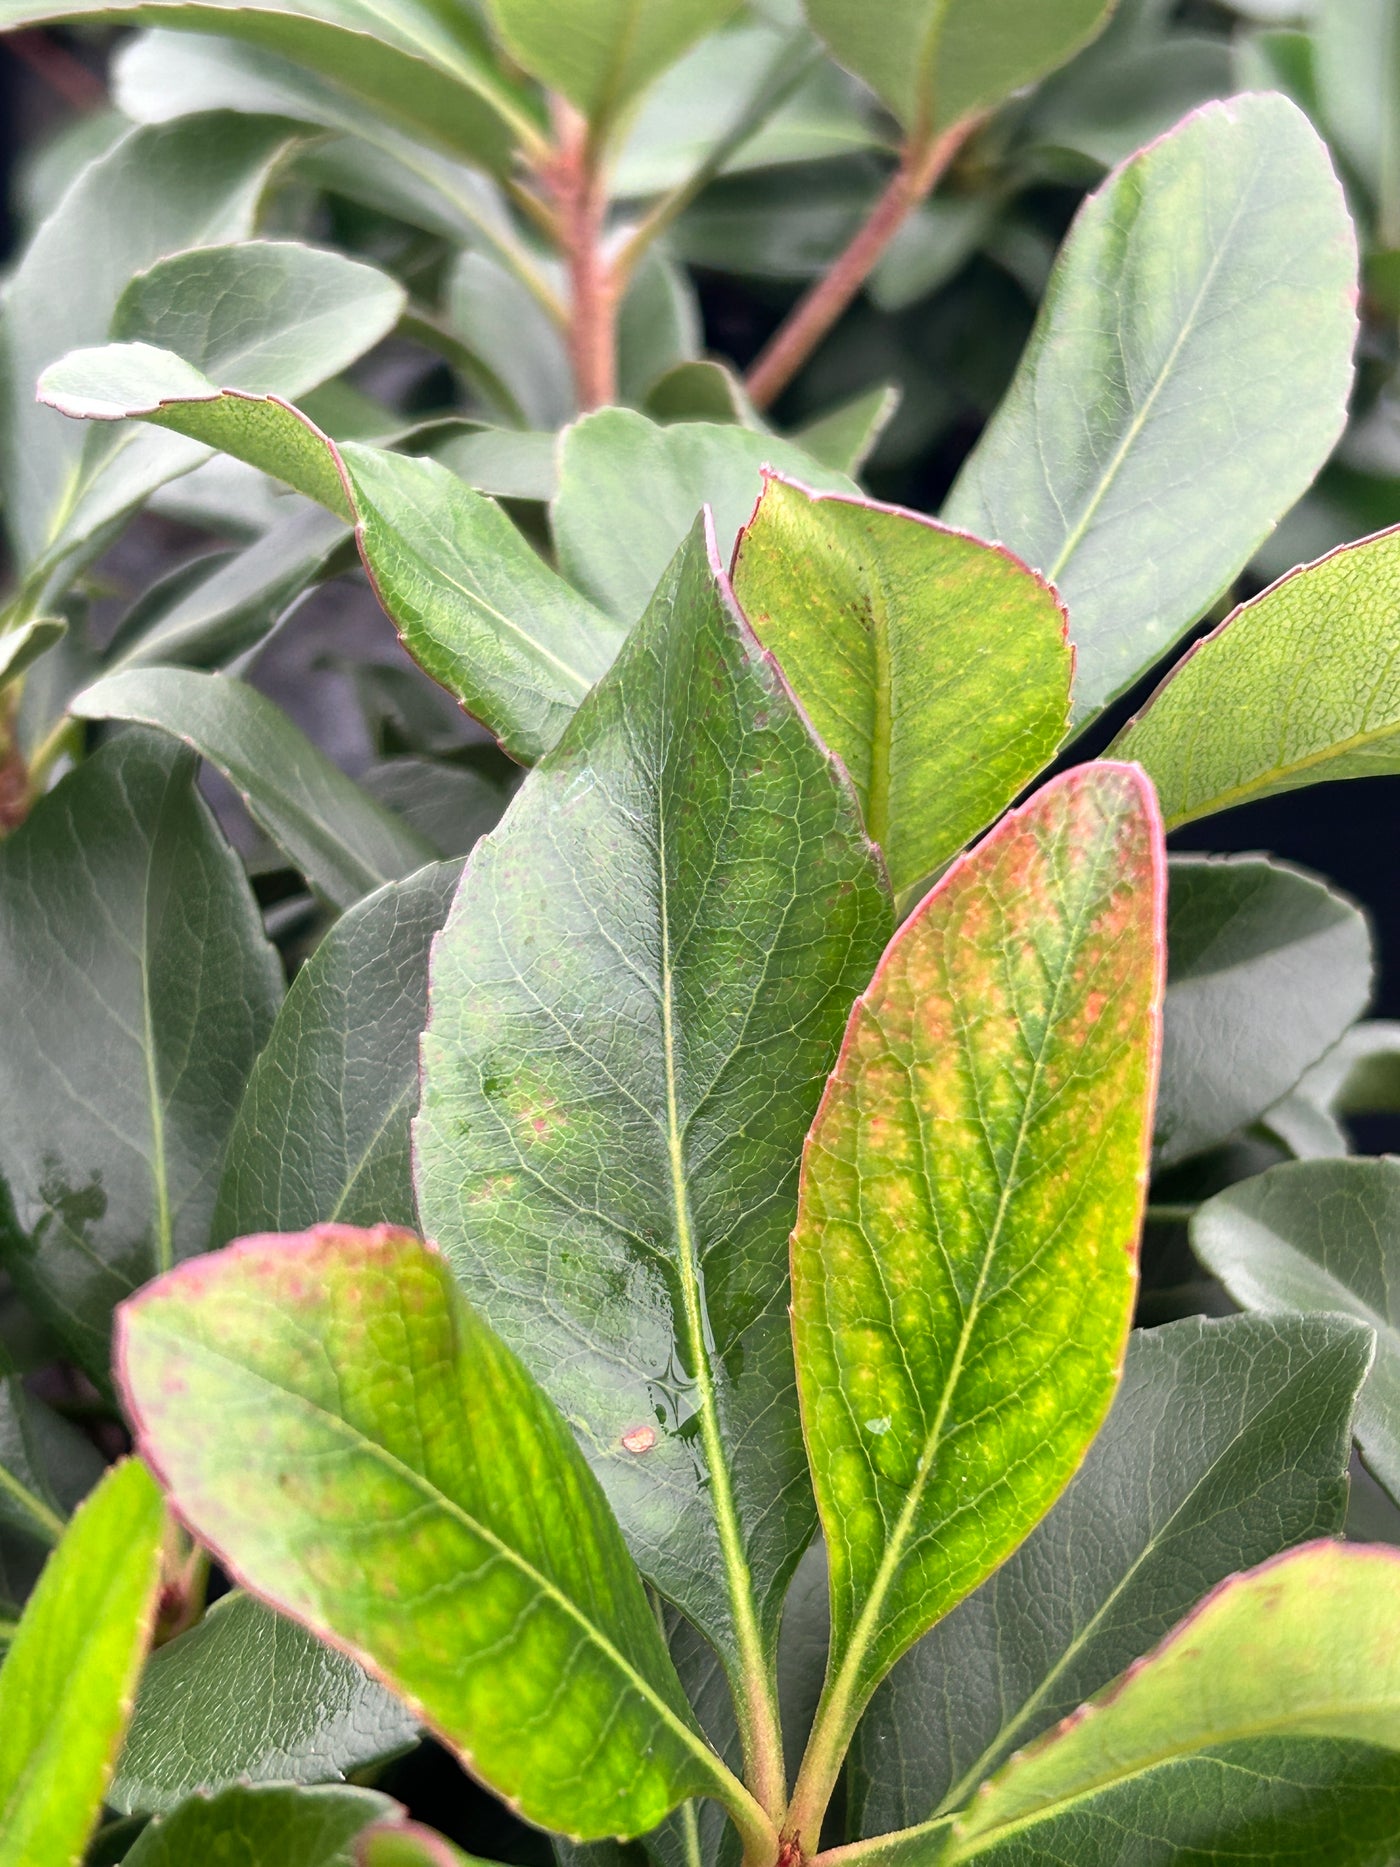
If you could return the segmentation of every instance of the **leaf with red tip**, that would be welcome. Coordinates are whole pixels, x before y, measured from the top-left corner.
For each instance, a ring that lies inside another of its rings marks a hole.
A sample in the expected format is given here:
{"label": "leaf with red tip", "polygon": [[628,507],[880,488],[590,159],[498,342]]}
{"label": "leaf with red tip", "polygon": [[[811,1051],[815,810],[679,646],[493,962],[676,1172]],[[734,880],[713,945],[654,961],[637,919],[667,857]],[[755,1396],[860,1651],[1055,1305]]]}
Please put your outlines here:
{"label": "leaf with red tip", "polygon": [[1102,1422],[1119,1379],[1133,1302],[1159,1040],[1165,879],[1160,825],[1150,788],[1137,768],[1103,764],[1078,768],[1047,786],[953,868],[896,936],[849,1023],[843,1049],[806,1147],[793,1252],[794,1327],[804,1424],[830,1557],[833,1635],[821,1730],[837,1753],[874,1685],[905,1649],[1002,1561],[1052,1505]]}
{"label": "leaf with red tip", "polygon": [[904,511],[865,500],[820,494],[768,472],[759,506],[737,544],[734,591],[760,640],[776,655],[822,738],[843,761],[857,789],[868,832],[884,851],[897,897],[914,891],[1003,810],[1052,757],[1068,726],[1073,659],[1063,610],[1050,587],[1008,551]]}
{"label": "leaf with red tip", "polygon": [[683,1799],[707,1793],[753,1808],[698,1733],[619,1530],[561,1415],[460,1295],[444,1260],[403,1230],[322,1226],[302,1234],[258,1236],[184,1266],[131,1299],[119,1314],[118,1365],[134,1427],[187,1522],[255,1592],[374,1670],[476,1770],[533,1821],[588,1839],[647,1831]]}

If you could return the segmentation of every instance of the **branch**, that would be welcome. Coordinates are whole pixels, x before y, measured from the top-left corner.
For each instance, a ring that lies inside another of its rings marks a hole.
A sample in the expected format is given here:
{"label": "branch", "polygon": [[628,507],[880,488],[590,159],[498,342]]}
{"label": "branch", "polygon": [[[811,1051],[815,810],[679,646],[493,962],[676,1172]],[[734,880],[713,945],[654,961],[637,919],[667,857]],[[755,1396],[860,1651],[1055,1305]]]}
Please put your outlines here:
{"label": "branch", "polygon": [[586,411],[616,400],[616,323],[618,279],[602,245],[608,198],[602,166],[586,121],[565,99],[553,99],[556,140],[554,150],[540,173],[557,206],[558,236],[568,267],[571,291],[566,335],[580,407]]}
{"label": "branch", "polygon": [[935,187],[980,119],[970,117],[962,119],[926,145],[914,137],[905,145],[900,164],[863,225],[831,268],[804,296],[756,361],[745,383],[750,399],[759,410],[770,405],[795,376],[853,300],[904,221]]}

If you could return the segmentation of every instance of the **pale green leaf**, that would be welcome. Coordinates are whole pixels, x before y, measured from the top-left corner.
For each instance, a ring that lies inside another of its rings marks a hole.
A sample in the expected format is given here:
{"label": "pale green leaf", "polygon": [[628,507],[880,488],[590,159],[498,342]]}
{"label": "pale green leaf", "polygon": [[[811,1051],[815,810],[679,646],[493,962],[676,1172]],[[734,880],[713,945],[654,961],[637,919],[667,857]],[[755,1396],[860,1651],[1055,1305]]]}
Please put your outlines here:
{"label": "pale green leaf", "polygon": [[174,735],[221,771],[236,789],[255,818],[319,892],[334,905],[344,909],[386,882],[403,878],[433,859],[434,849],[348,778],[275,704],[244,683],[224,675],[155,666],[109,675],[83,690],[70,705],[79,718],[124,720]]}
{"label": "pale green leaf", "polygon": [[1334,445],[1345,418],[1355,331],[1355,238],[1326,148],[1296,106],[1273,94],[1209,104],[1112,174],[1081,209],[1056,265],[1034,334],[1009,393],[955,485],[945,516],[981,536],[1001,539],[1055,583],[1068,606],[1077,653],[1075,717],[1086,720],[1137,679],[1226,589],[1279,518],[1303,494]]}

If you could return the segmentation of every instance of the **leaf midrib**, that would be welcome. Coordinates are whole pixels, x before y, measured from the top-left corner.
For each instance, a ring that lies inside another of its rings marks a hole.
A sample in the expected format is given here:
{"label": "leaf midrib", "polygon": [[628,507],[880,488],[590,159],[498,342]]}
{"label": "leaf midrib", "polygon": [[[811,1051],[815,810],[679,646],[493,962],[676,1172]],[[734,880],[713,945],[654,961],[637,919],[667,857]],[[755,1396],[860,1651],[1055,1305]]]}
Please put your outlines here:
{"label": "leaf midrib", "polygon": [[1032,1694],[1028,1697],[943,1798],[929,1819],[937,1820],[957,1812],[1002,1752],[1015,1743],[1016,1733],[1033,1718],[1055,1683],[1091,1640],[1100,1624],[1125,1593],[1141,1569],[1167,1543],[1186,1511],[1215,1476],[1221,1463],[1280,1406],[1323,1357],[1317,1352],[1269,1396],[1268,1404],[1253,1413],[1221,1448],[1168,1517],[1141,1550],[1093,1614],[1075,1634]]}
{"label": "leaf midrib", "polygon": [[887,1595],[901,1566],[934,1464],[946,1419],[959,1383],[971,1338],[980,1315],[981,1301],[997,1250],[1022,1148],[1032,1125],[1029,1112],[1035,1105],[1046,1057],[1058,1022],[1059,1007],[1066,979],[1070,976],[1093,891],[1087,884],[1064,948],[1064,956],[1056,978],[1041,1043],[1035,1058],[1011,1159],[1002,1180],[1001,1192],[975,1287],[932,1427],[927,1434],[914,1479],[900,1512],[835,1681],[831,1701],[843,1710],[855,1696],[858,1675],[877,1631]]}
{"label": "leaf midrib", "polygon": [[[1213,286],[1243,212],[1244,195],[1253,189],[1254,178],[1251,174],[1249,191],[1242,189],[1223,235],[1216,241],[1216,249],[1179,332],[1140,407],[1136,411],[1075,525],[1070,530],[1060,550],[1045,574],[1048,582],[1057,584],[1072,556],[1083,542],[1099,510],[1143,429],[1189,338],[1193,335],[1206,297]],[[1125,336],[1120,322],[1119,337]]]}
{"label": "leaf midrib", "polygon": [[[694,1755],[718,1785],[723,1766],[705,1742],[693,1732],[602,1631],[559,1587],[462,1505],[439,1489],[430,1479],[353,1424],[318,1401],[280,1383],[230,1355],[208,1340],[198,1340],[194,1346],[207,1360],[212,1359],[327,1425],[351,1447],[406,1481],[429,1503],[495,1552],[571,1620]],[[155,1325],[171,1349],[182,1356],[189,1354],[189,1339]]]}
{"label": "leaf midrib", "polygon": [[1203,1733],[1188,1746],[1161,1747],[1141,1753],[1131,1764],[1100,1772],[1076,1788],[1057,1795],[1031,1809],[970,1837],[965,1848],[954,1834],[952,1847],[944,1859],[949,1866],[959,1861],[971,1859],[1008,1838],[1054,1818],[1081,1803],[1165,1765],[1198,1757],[1206,1749],[1274,1735],[1289,1736],[1326,1735],[1315,1728],[1340,1713],[1345,1719],[1359,1721],[1370,1715],[1394,1714],[1396,1706],[1393,1698],[1362,1699],[1349,1694],[1335,1706],[1311,1704],[1302,1714],[1278,1715],[1240,1722],[1225,1729]]}
{"label": "leaf midrib", "polygon": [[1170,831],[1201,817],[1213,814],[1249,800],[1279,784],[1286,786],[1293,777],[1347,756],[1351,753],[1400,735],[1400,719],[1392,719],[1375,728],[1332,741],[1326,746],[1290,762],[1273,766],[1244,781],[1188,806],[1179,813],[1166,818],[1166,829]]}

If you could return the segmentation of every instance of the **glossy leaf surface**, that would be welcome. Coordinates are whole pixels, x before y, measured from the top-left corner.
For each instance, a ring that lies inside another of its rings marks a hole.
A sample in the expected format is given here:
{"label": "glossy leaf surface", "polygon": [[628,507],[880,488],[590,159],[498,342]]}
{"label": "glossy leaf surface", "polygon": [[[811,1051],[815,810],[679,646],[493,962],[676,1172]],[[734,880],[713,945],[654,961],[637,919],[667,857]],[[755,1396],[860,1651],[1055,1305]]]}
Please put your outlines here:
{"label": "glossy leaf surface", "polygon": [[613,408],[588,415],[565,431],[561,441],[559,489],[551,511],[561,570],[587,596],[626,627],[635,622],[705,503],[713,509],[720,554],[726,559],[742,525],[749,519],[763,486],[761,468],[766,464],[814,489],[852,494],[857,490],[845,475],[819,465],[790,442],[731,424],[679,422],[663,428],[630,410]]}
{"label": "glossy leaf surface", "polygon": [[1141,761],[1155,782],[1169,829],[1241,803],[1316,782],[1400,772],[1400,670],[1394,650],[1400,619],[1400,532],[1387,532],[1339,551],[1286,577],[1240,609],[1191,650],[1115,743],[1114,754]]}
{"label": "glossy leaf surface", "polygon": [[1376,1361],[1359,1405],[1356,1435],[1366,1463],[1392,1494],[1400,1499],[1400,1282],[1395,1275],[1400,1248],[1400,1160],[1379,1159],[1291,1161],[1215,1196],[1196,1214],[1191,1229],[1192,1249],[1244,1308],[1277,1315],[1337,1311],[1360,1318],[1377,1331]]}
{"label": "glossy leaf surface", "polygon": [[953,1830],[946,1851],[934,1855],[891,1849],[882,1859],[1011,1862],[1035,1857],[1079,1861],[1090,1867],[1121,1859],[1124,1827],[1132,1827],[1137,1861],[1148,1867],[1200,1850],[1264,1859],[1284,1848],[1350,1863],[1380,1858],[1400,1831],[1400,1558],[1392,1549],[1324,1543],[1310,1545],[1223,1584],[1149,1656],[1089,1706],[1006,1765]]}
{"label": "glossy leaf surface", "polygon": [[[286,126],[258,119],[228,117],[194,120],[167,127],[134,130],[80,175],[28,248],[7,288],[3,460],[9,528],[21,563],[28,566],[56,542],[69,520],[73,487],[81,472],[86,437],[34,404],[34,386],[42,370],[65,351],[105,341],[118,300],[132,277],[173,250],[246,236],[273,162],[286,141]],[[11,23],[0,7],[0,24]]]}
{"label": "glossy leaf surface", "polygon": [[362,111],[365,106],[465,156],[501,170],[510,168],[517,137],[534,132],[534,113],[523,96],[494,65],[472,8],[456,8],[448,15],[425,0],[276,0],[247,5],[240,0],[0,0],[0,31],[84,18],[227,35],[279,53],[314,70]]}
{"label": "glossy leaf surface", "polygon": [[852,1769],[853,1833],[876,1835],[911,1826],[964,1805],[985,1776],[1124,1670],[1217,1583],[1293,1545],[1341,1530],[1345,1515],[1352,1412],[1372,1357],[1372,1335],[1360,1325],[1335,1317],[1272,1320],[1236,1317],[1220,1321],[1193,1319],[1134,1334],[1110,1417],[1058,1505],[1003,1567],[906,1655],[877,1693],[857,1733]]}
{"label": "glossy leaf surface", "polygon": [[336,1782],[414,1743],[418,1726],[412,1714],[350,1659],[244,1593],[235,1592],[221,1598],[194,1627],[157,1651],[148,1663],[107,1801],[123,1813],[169,1810],[193,1793],[219,1790],[237,1782]]}
{"label": "glossy leaf surface", "polygon": [[206,1248],[221,1158],[250,1068],[267,1037],[282,991],[281,972],[242,869],[194,787],[195,759],[178,747],[133,732],[101,748],[38,803],[24,824],[0,845],[0,1104],[8,1111],[0,1135],[0,1175],[8,1186],[15,1229],[5,1241],[7,1267],[94,1379],[107,1380],[109,1319],[114,1304],[161,1269]]}
{"label": "glossy leaf surface", "polygon": [[595,123],[606,123],[618,114],[634,96],[701,37],[720,25],[736,8],[739,0],[575,0],[563,11],[551,0],[486,0],[506,47],[527,71],[567,97]]}
{"label": "glossy leaf surface", "polygon": [[377,592],[413,656],[495,734],[511,756],[529,763],[553,746],[584,695],[610,664],[622,640],[623,628],[549,569],[500,509],[441,466],[348,444],[342,451],[360,518],[361,547]]}
{"label": "glossy leaf surface", "polygon": [[1063,1490],[1102,1421],[1117,1385],[1131,1316],[1158,1047],[1165,887],[1159,823],[1149,789],[1135,767],[1084,766],[1047,785],[952,868],[900,930],[852,1014],[839,1060],[806,1145],[793,1250],[793,1324],[805,1430],[831,1566],[832,1656],[825,1697],[836,1732],[849,1731],[871,1690],[899,1655],[1014,1549]]}
{"label": "glossy leaf surface", "polygon": [[130,1416],[185,1519],[244,1582],[392,1682],[409,1707],[534,1821],[587,1837],[645,1831],[685,1797],[722,1787],[723,1771],[695,1732],[639,1580],[604,1499],[558,1412],[458,1294],[445,1261],[403,1231],[321,1227],[307,1234],[250,1239],[168,1274],[121,1310],[118,1358]]}
{"label": "glossy leaf surface", "polygon": [[298,973],[250,1079],[231,1135],[212,1231],[216,1243],[254,1232],[300,1230],[319,1222],[413,1224],[415,1217],[409,1149],[409,1125],[418,1098],[418,1040],[426,1018],[429,948],[451,905],[460,873],[459,863],[441,863],[366,897],[336,922]]}
{"label": "glossy leaf surface", "polygon": [[159,1492],[143,1466],[128,1460],[113,1469],[79,1510],[42,1574],[0,1670],[0,1867],[67,1867],[78,1858],[97,1819],[143,1660],[156,1603],[165,1515]]}
{"label": "glossy leaf surface", "polygon": [[815,1525],[798,1421],[788,1321],[787,1241],[795,1206],[797,1158],[853,996],[868,979],[891,925],[888,898],[850,789],[728,598],[697,525],[616,663],[521,789],[497,832],[477,845],[433,961],[415,1156],[420,1213],[469,1293],[573,1421],[645,1573],[701,1627],[732,1669],[768,1669],[785,1584]]}
{"label": "glossy leaf surface", "polygon": [[1264,1114],[1338,1041],[1365,1009],[1372,985],[1372,947],[1365,919],[1355,904],[1302,871],[1259,857],[1174,857],[1170,865],[1167,989],[1154,1157],[1158,1166],[1170,1165],[1225,1139]]}
{"label": "glossy leaf surface", "polygon": [[1081,209],[1055,267],[1038,322],[1009,393],[958,480],[944,516],[981,536],[1001,539],[1055,583],[1068,607],[1076,650],[1075,717],[1086,720],[1139,677],[1225,590],[1275,523],[1309,485],[1341,431],[1351,377],[1356,262],[1353,231],[1325,147],[1300,111],[1279,95],[1255,95],[1207,105],[1113,173]]}
{"label": "glossy leaf surface", "polygon": [[823,741],[841,758],[856,788],[868,833],[883,849],[896,895],[903,896],[940,867],[1007,805],[1052,756],[1067,726],[1072,662],[1064,616],[1051,590],[1007,553],[894,508],[830,496],[814,499],[798,486],[770,476],[753,519],[740,535],[734,567],[734,592],[760,640],[777,658]]}
{"label": "glossy leaf surface", "polygon": [[307,1790],[284,1784],[277,1786],[235,1786],[209,1798],[197,1796],[148,1824],[124,1859],[128,1867],[192,1867],[195,1862],[214,1862],[219,1867],[357,1867],[357,1842],[367,1829],[398,1813],[394,1804],[382,1794],[346,1786]]}
{"label": "glossy leaf surface", "polygon": [[805,0],[807,15],[837,58],[869,83],[908,131],[940,130],[1004,100],[1011,93],[1063,63],[1097,34],[1113,9],[1114,0]]}
{"label": "glossy leaf surface", "polygon": [[337,907],[347,907],[387,881],[403,878],[433,858],[434,849],[347,777],[275,704],[251,687],[228,676],[171,668],[148,668],[110,675],[84,690],[71,705],[78,717],[128,720],[173,735],[216,766],[235,787],[251,813],[318,891]]}

